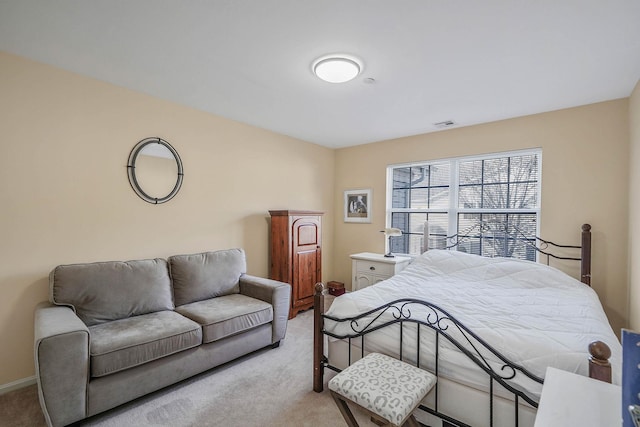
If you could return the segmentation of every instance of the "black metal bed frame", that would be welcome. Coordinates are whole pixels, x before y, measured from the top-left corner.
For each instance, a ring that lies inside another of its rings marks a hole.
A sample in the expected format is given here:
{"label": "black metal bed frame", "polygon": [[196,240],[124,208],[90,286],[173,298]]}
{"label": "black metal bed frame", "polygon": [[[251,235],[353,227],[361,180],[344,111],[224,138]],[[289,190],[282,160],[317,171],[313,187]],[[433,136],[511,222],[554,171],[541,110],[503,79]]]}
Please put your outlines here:
{"label": "black metal bed frame", "polygon": [[[513,396],[514,408],[514,426],[519,427],[519,405],[521,400],[535,408],[539,405],[535,398],[510,383],[512,379],[525,377],[542,385],[543,379],[531,373],[521,366],[512,362],[446,311],[432,303],[416,299],[399,299],[369,311],[350,318],[338,318],[324,314],[324,284],[317,283],[314,301],[315,305],[314,324],[314,389],[317,393],[323,390],[323,373],[325,368],[340,372],[339,368],[330,364],[328,359],[324,354],[324,335],[348,341],[348,365],[352,364],[352,340],[360,338],[361,358],[365,355],[365,337],[370,333],[398,324],[400,329],[398,354],[400,360],[404,360],[404,348],[406,324],[415,325],[416,360],[411,362],[422,368],[420,338],[424,328],[435,332],[434,365],[434,374],[439,378],[439,364],[441,336],[463,353],[472,362],[488,375],[489,389],[489,425],[494,426],[494,384],[498,383]],[[537,251],[549,258],[582,261],[581,281],[590,286],[590,266],[591,246],[590,225],[584,224],[582,228],[582,246],[561,245],[536,237],[535,241],[540,242],[541,246],[534,245]],[[461,427],[472,427],[438,410],[438,384],[436,382],[433,408],[420,404],[421,409],[445,421]],[[341,335],[327,331],[324,327],[324,319],[335,322],[348,324],[352,332]],[[550,245],[555,247],[581,250],[581,257],[557,256],[547,251]],[[457,245],[465,236],[453,236]],[[492,367],[490,360],[495,364],[498,360],[499,370]]]}
{"label": "black metal bed frame", "polygon": [[[435,332],[435,345],[434,376],[439,377],[440,336],[445,338],[463,353],[489,376],[490,425],[493,425],[493,416],[494,380],[514,395],[515,426],[518,426],[518,419],[519,398],[537,408],[536,399],[512,386],[508,381],[521,374],[542,385],[543,380],[521,366],[511,362],[445,310],[432,303],[414,299],[400,299],[352,318],[339,318],[323,315],[324,319],[342,323],[348,323],[353,333],[340,335],[325,331],[324,334],[338,339],[347,339],[349,347],[348,365],[352,364],[352,339],[361,338],[360,349],[362,358],[365,354],[365,336],[380,329],[396,324],[400,324],[399,347],[399,359],[404,361],[405,323],[415,324],[416,366],[422,367],[420,358],[421,328],[426,326]],[[438,411],[438,383],[434,386],[435,400],[434,409],[421,404],[420,408],[438,417],[461,427],[467,427],[468,425]],[[499,360],[502,365],[499,370],[494,369],[487,359],[491,356]],[[340,369],[330,364],[326,358],[323,366],[340,373]],[[455,339],[449,329],[460,334],[462,339]],[[359,321],[373,315],[373,319],[368,319],[362,327]],[[392,317],[385,320],[385,314],[389,314]],[[421,320],[418,314],[425,315]]]}

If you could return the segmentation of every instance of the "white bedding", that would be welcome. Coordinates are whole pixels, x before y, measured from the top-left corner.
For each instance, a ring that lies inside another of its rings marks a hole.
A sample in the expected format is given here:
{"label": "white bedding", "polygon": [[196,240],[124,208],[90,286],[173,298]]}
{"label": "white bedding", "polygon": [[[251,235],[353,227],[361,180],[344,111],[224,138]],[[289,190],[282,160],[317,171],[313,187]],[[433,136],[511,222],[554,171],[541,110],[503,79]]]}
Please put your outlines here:
{"label": "white bedding", "polygon": [[[428,301],[447,311],[511,361],[524,367],[539,377],[544,377],[546,367],[550,366],[588,376],[588,344],[598,339],[608,344],[612,351],[613,382],[620,385],[621,347],[608,322],[597,295],[591,288],[556,269],[542,264],[506,258],[486,258],[455,251],[431,250],[414,260],[404,271],[380,283],[336,298],[326,314],[335,317],[351,317],[400,298],[412,298]],[[488,382],[487,376],[469,362],[466,356],[441,340],[439,374],[477,388],[486,389]],[[367,351],[385,351],[389,354],[397,353],[397,326],[394,331],[381,330],[365,340]],[[433,369],[431,346],[424,341],[433,340],[432,333],[421,333],[422,348],[420,357],[427,369]],[[541,385],[523,378],[512,382],[516,387],[528,390],[528,394],[538,401]],[[349,325],[325,320],[325,330],[341,335],[351,332]],[[415,353],[415,344],[406,339],[405,354]],[[411,317],[422,316],[414,308]]]}

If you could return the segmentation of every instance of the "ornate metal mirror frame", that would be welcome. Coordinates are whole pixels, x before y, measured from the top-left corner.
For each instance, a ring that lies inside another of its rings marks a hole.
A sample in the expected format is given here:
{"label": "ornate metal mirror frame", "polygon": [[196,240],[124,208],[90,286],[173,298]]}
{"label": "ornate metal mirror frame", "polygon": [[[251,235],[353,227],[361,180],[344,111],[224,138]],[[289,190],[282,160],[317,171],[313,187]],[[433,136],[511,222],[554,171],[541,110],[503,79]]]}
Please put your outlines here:
{"label": "ornate metal mirror frame", "polygon": [[[130,153],[127,166],[129,181],[132,188],[138,196],[148,203],[157,204],[165,203],[173,198],[177,193],[182,185],[183,177],[183,167],[181,159],[176,150],[166,141],[157,137],[151,137],[144,139],[137,143]],[[169,153],[177,164],[177,175],[174,186],[166,195],[158,197],[149,194],[149,188],[145,189],[141,186],[139,173],[136,169],[136,164],[139,163],[139,157],[146,147],[147,151],[145,155],[149,156],[162,157],[170,160]],[[154,144],[159,144],[161,149],[167,156],[160,154],[152,154]]]}

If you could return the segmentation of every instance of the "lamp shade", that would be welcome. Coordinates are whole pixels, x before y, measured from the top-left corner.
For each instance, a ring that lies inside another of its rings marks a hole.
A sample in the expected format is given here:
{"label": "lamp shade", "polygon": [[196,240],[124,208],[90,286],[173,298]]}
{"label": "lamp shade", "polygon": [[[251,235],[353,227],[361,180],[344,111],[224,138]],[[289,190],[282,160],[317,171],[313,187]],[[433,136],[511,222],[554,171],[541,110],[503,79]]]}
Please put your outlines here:
{"label": "lamp shade", "polygon": [[394,257],[394,256],[391,251],[390,242],[390,238],[393,237],[402,236],[402,230],[398,228],[384,228],[386,229],[380,231],[385,234],[385,237],[387,241],[387,244],[388,252],[383,256],[388,257]]}
{"label": "lamp shade", "polygon": [[383,231],[387,237],[393,237],[400,236],[402,235],[402,231],[398,228],[385,228]]}

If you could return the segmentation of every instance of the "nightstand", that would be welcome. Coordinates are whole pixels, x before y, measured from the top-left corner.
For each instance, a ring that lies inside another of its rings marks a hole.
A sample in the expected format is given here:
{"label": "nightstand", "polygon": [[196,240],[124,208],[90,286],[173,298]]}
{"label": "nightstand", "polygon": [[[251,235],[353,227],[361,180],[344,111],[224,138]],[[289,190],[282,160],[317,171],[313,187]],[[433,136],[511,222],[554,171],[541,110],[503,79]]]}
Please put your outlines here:
{"label": "nightstand", "polygon": [[382,254],[370,253],[366,252],[351,255],[352,263],[352,291],[359,290],[389,278],[398,273],[408,266],[411,261],[411,257],[402,256],[386,257]]}
{"label": "nightstand", "polygon": [[576,426],[587,427],[620,426],[622,418],[621,411],[621,387],[580,375],[549,367],[547,369],[534,427],[556,427]]}

